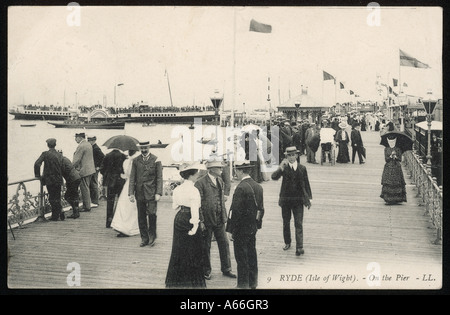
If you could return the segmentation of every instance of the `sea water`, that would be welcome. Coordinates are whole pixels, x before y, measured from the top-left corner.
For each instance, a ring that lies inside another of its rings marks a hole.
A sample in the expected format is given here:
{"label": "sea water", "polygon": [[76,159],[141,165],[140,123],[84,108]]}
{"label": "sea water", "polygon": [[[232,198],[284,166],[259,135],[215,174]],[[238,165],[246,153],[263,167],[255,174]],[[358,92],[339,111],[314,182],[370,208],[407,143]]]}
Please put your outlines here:
{"label": "sea water", "polygon": [[[105,155],[112,150],[102,145],[110,138],[117,135],[126,135],[131,136],[142,142],[148,141],[152,144],[159,142],[170,144],[165,148],[153,148],[149,151],[158,157],[164,166],[171,166],[185,162],[207,159],[213,150],[220,152],[230,151],[230,135],[225,127],[195,123],[195,129],[189,129],[189,124],[156,124],[149,126],[145,126],[141,123],[126,123],[124,129],[94,129],[56,128],[44,120],[15,120],[11,115],[7,122],[7,179],[8,183],[34,178],[34,164],[43,151],[48,151],[46,139],[53,138],[57,139],[56,150],[62,150],[63,154],[72,161],[74,153],[78,145],[75,139],[75,133],[85,132],[86,136],[96,136],[96,142]],[[164,167],[164,179],[174,179],[179,178],[178,169],[171,167]],[[222,140],[220,148],[214,145],[198,143],[201,138],[214,139],[217,133]],[[38,181],[26,183],[27,189],[36,192],[39,188]],[[11,186],[7,189],[9,198],[16,188]],[[36,127],[21,127],[22,124],[36,124]]]}

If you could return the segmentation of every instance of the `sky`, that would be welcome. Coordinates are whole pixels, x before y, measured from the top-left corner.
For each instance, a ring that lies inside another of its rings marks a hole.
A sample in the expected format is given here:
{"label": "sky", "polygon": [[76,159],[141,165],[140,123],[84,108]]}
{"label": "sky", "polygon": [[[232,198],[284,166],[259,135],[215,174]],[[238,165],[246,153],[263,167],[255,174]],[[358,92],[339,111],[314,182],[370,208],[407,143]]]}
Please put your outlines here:
{"label": "sky", "polygon": [[[408,83],[405,93],[423,97],[430,88],[437,97],[442,97],[442,8],[435,7],[253,7],[93,6],[11,6],[8,11],[8,108],[19,104],[88,105],[99,103],[114,107],[114,98],[119,108],[143,101],[154,106],[170,106],[211,105],[210,98],[217,89],[224,97],[223,108],[240,110],[245,102],[246,110],[275,107],[300,93],[302,85],[307,86],[310,96],[331,106],[334,102],[352,100],[348,94],[350,89],[360,96],[359,100],[380,100],[375,84],[377,74],[389,85],[394,77]],[[399,49],[429,65],[430,70],[399,66]],[[271,33],[249,32],[250,19],[273,26]],[[333,81],[323,81],[322,71],[328,72],[345,85],[346,90],[335,89]]]}

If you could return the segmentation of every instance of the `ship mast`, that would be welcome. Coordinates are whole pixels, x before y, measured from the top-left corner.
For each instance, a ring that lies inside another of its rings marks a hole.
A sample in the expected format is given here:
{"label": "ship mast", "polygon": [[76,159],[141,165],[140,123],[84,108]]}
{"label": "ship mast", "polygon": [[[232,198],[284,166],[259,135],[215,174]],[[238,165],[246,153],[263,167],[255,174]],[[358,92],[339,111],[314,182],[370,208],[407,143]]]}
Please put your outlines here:
{"label": "ship mast", "polygon": [[172,98],[170,85],[168,71],[167,73],[167,69],[165,69],[165,74],[167,78],[168,86],[169,93],[171,105],[173,108],[173,103]]}

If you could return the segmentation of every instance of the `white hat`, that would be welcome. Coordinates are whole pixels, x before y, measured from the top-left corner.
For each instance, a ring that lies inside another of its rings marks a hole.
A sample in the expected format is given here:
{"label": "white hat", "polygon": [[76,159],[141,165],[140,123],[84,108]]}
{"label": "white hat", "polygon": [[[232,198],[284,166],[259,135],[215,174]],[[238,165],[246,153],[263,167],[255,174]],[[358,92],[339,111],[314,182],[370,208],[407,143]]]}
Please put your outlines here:
{"label": "white hat", "polygon": [[344,121],[342,122],[338,125],[340,129],[341,128],[344,129],[348,127],[347,123]]}
{"label": "white hat", "polygon": [[223,168],[225,166],[223,162],[224,161],[216,160],[209,160],[207,161],[206,162],[206,167],[207,169],[215,167],[221,167]]}
{"label": "white hat", "polygon": [[236,161],[234,164],[235,168],[237,169],[241,169],[253,167],[255,165],[250,164],[250,161],[249,160],[245,160],[243,161]]}
{"label": "white hat", "polygon": [[150,142],[148,141],[144,142],[138,142],[140,143],[135,145],[139,148],[151,147],[150,146]]}
{"label": "white hat", "polygon": [[179,171],[181,172],[193,169],[200,170],[206,170],[206,169],[205,165],[200,163],[201,162],[194,162],[192,163],[185,163],[180,165],[179,167]]}

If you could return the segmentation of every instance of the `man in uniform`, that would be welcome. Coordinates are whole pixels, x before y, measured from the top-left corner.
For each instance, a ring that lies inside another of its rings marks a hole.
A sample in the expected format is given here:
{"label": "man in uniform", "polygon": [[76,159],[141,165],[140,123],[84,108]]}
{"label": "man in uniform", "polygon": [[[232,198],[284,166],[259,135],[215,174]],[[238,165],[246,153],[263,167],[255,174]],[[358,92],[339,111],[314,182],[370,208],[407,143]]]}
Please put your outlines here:
{"label": "man in uniform", "polygon": [[141,152],[141,155],[133,159],[131,172],[129,180],[129,197],[131,202],[137,202],[138,216],[138,222],[142,243],[139,245],[142,247],[148,245],[153,246],[156,240],[157,214],[157,204],[162,194],[163,186],[163,174],[162,165],[156,156],[149,152],[150,145],[149,141],[145,142],[141,142],[137,145]]}
{"label": "man in uniform", "polygon": [[100,168],[102,164],[102,162],[105,156],[100,147],[96,144],[96,140],[97,140],[96,136],[92,136],[87,138],[88,142],[92,145],[94,162],[95,169],[95,173],[92,175],[90,185],[91,207],[97,207],[99,203],[99,191],[98,176]]}
{"label": "man in uniform", "polygon": [[264,214],[263,191],[262,186],[252,179],[250,175],[250,170],[253,165],[248,161],[234,163],[237,177],[240,182],[236,187],[230,208],[231,218],[227,224],[230,224],[228,231],[232,233],[234,246],[234,253],[237,264],[237,287],[243,289],[256,289],[258,281],[258,273],[256,243],[256,231],[262,227],[262,219]]}

